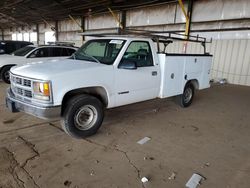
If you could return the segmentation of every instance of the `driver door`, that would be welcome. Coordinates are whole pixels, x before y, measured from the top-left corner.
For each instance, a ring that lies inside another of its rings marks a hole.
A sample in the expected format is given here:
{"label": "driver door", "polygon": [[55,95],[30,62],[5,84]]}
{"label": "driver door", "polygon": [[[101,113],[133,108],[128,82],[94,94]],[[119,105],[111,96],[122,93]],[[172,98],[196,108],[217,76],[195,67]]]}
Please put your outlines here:
{"label": "driver door", "polygon": [[[122,59],[116,70],[115,76],[116,80],[115,79],[116,95],[116,105],[119,106],[132,103],[143,101],[155,98],[158,96],[159,88],[160,75],[158,71],[157,65],[154,65],[152,53],[149,43],[146,41],[132,41],[124,54]],[[120,65],[127,63],[131,65],[131,63],[137,65],[133,68],[123,68],[125,67]]]}

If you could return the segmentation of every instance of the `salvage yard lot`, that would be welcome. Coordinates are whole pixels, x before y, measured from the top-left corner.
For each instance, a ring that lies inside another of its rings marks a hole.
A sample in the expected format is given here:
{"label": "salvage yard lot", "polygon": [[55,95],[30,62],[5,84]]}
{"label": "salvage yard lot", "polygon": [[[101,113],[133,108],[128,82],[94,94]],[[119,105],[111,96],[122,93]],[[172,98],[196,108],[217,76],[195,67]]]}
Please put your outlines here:
{"label": "salvage yard lot", "polygon": [[[248,188],[250,183],[250,116],[250,87],[227,85],[215,85],[210,89],[197,92],[192,105],[188,108],[184,109],[175,104],[172,99],[150,101],[118,108],[107,111],[102,127],[96,135],[86,139],[74,139],[68,136],[61,130],[60,121],[49,122],[21,113],[12,114],[5,107],[5,92],[7,85],[0,81],[0,187],[54,187],[96,188],[102,187],[113,188],[130,188],[143,187],[140,179],[145,176],[149,179],[145,187],[159,188],[163,187],[178,188],[184,186],[193,173],[201,173],[206,179],[200,187],[209,188],[235,187]],[[143,145],[137,145],[137,141],[147,136],[152,139]],[[172,173],[176,174],[174,179],[169,179]]]}

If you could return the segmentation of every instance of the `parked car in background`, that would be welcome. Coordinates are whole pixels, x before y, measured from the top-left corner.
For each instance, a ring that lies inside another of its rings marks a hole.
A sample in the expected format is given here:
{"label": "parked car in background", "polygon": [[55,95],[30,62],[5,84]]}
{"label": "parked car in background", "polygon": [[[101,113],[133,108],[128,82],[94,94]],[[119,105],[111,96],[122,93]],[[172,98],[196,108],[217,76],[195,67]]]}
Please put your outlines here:
{"label": "parked car in background", "polygon": [[0,59],[0,77],[4,82],[9,83],[10,83],[9,76],[9,72],[10,68],[17,65],[21,65],[29,63],[37,62],[41,62],[47,60],[53,60],[57,59],[66,58],[72,55],[77,49],[78,48],[71,45],[61,44],[51,44],[49,45],[29,45],[18,50],[13,52],[11,55],[2,55]]}
{"label": "parked car in background", "polygon": [[33,43],[24,41],[12,41],[8,40],[6,41],[0,41],[0,55],[6,54],[10,54],[15,51],[28,45],[33,45]]}

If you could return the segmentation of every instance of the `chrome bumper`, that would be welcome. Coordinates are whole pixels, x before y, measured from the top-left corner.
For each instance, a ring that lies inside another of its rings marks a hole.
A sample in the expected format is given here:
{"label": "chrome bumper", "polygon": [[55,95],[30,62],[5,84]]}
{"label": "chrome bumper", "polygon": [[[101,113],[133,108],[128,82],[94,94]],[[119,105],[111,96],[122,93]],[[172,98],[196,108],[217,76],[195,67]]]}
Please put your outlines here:
{"label": "chrome bumper", "polygon": [[38,117],[42,119],[59,119],[61,114],[61,106],[56,106],[46,107],[38,106],[30,104],[25,103],[16,99],[10,88],[7,89],[6,105],[9,110],[14,113],[17,112],[24,112],[34,116]]}

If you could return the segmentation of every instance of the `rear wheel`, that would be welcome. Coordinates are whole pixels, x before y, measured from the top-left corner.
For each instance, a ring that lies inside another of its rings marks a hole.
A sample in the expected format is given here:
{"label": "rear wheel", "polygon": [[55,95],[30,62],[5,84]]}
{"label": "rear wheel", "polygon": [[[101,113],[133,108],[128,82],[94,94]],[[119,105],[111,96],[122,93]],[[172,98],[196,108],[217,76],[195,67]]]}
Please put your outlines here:
{"label": "rear wheel", "polygon": [[193,87],[192,83],[187,83],[184,89],[183,94],[182,94],[178,96],[177,95],[177,100],[180,106],[185,108],[186,107],[190,106],[193,100],[194,94],[194,85]]}
{"label": "rear wheel", "polygon": [[12,66],[6,66],[2,68],[0,75],[1,78],[5,83],[10,84],[10,76],[9,72]]}
{"label": "rear wheel", "polygon": [[69,100],[63,113],[63,117],[61,122],[62,126],[62,127],[67,134],[73,137],[78,138],[82,138],[90,136],[96,133],[97,131],[100,127],[102,123],[104,115],[103,110],[103,106],[101,102],[96,98],[92,96],[86,95],[78,95],[80,96],[76,96]]}

